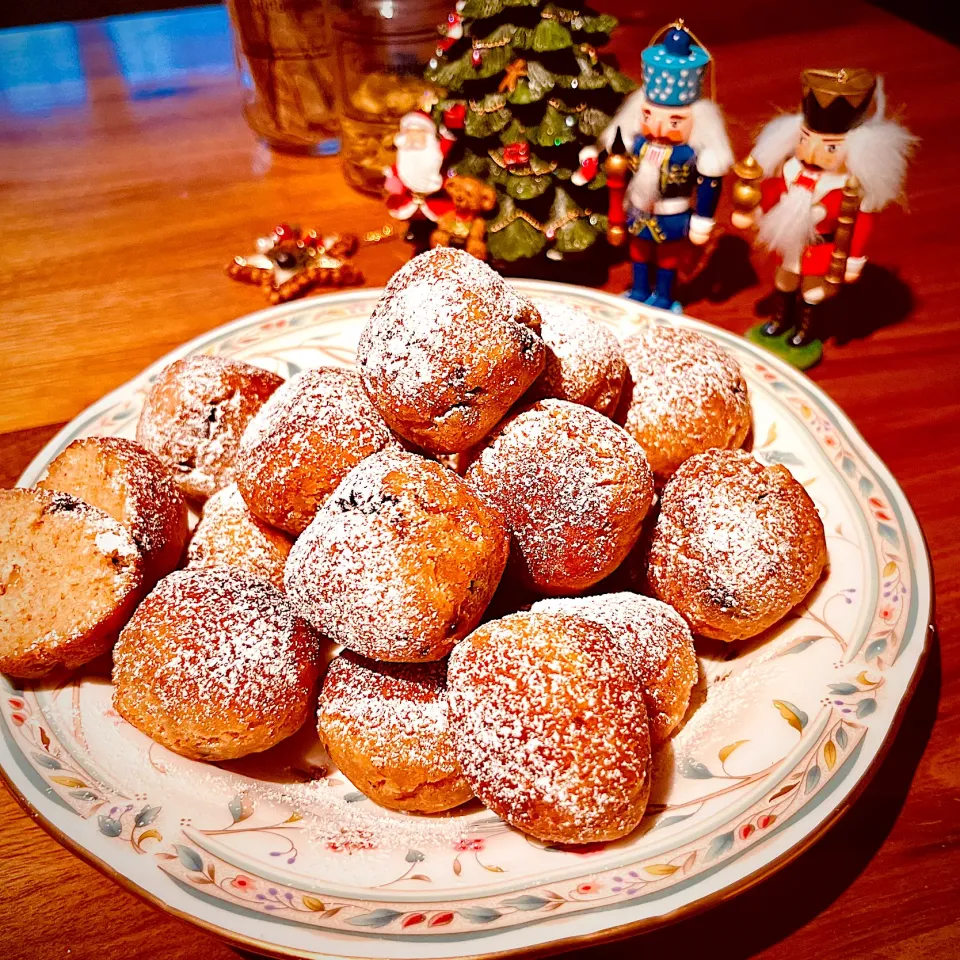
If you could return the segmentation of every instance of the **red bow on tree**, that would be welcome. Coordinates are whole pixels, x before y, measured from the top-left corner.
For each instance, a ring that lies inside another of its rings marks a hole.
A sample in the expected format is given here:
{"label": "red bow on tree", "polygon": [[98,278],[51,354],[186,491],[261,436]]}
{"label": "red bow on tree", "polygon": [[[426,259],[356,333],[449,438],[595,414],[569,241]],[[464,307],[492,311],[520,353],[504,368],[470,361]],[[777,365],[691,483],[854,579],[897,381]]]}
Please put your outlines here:
{"label": "red bow on tree", "polygon": [[515,142],[505,145],[503,153],[503,160],[509,166],[520,165],[528,163],[530,158],[530,148],[529,143],[525,142]]}
{"label": "red bow on tree", "polygon": [[448,129],[457,130],[464,128],[466,110],[465,104],[458,103],[443,111],[443,123]]}

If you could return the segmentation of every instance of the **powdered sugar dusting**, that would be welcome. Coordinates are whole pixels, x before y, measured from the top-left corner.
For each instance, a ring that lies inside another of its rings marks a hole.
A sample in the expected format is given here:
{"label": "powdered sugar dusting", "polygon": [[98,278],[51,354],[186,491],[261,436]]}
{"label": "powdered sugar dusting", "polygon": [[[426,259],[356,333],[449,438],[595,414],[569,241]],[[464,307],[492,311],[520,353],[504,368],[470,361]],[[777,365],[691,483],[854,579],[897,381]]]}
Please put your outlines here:
{"label": "powdered sugar dusting", "polygon": [[682,719],[698,675],[698,670],[691,632],[683,618],[670,606],[657,600],[631,593],[623,592],[580,598],[551,599],[534,603],[532,612],[574,615],[598,623],[609,629],[625,659],[644,687],[646,706],[654,742],[661,742]]}
{"label": "powdered sugar dusting", "polygon": [[81,443],[94,442],[101,448],[103,457],[117,459],[117,468],[108,471],[108,481],[124,498],[127,508],[124,522],[132,534],[135,541],[146,554],[152,554],[165,549],[171,537],[177,536],[185,511],[183,497],[164,464],[151,452],[136,442],[117,437],[98,437],[76,442]]}
{"label": "powdered sugar dusting", "polygon": [[103,531],[96,535],[95,542],[98,549],[104,553],[114,555],[134,556],[137,553],[135,545],[131,548],[130,538],[121,536],[119,533],[112,531]]}
{"label": "powdered sugar dusting", "polygon": [[648,784],[649,742],[641,687],[625,668],[606,629],[576,618],[531,613],[514,615],[484,625],[453,651],[448,672],[451,723],[461,768],[479,797],[505,819],[542,838],[574,843],[622,835],[634,827],[643,813]]}
{"label": "powdered sugar dusting", "polygon": [[718,730],[735,730],[744,713],[770,691],[769,665],[762,660],[746,663],[742,668],[727,675],[711,679],[702,692],[703,698],[688,720],[672,740],[673,757],[664,756],[663,763],[681,765],[686,758],[697,759],[704,756],[705,745],[715,742]]}
{"label": "powdered sugar dusting", "polygon": [[293,543],[285,535],[267,526],[250,513],[236,485],[232,484],[214,494],[205,504],[201,518],[188,548],[188,563],[189,567],[235,566],[262,577],[279,589],[283,589],[284,566]]}
{"label": "powdered sugar dusting", "polygon": [[572,305],[554,300],[534,298],[541,317],[541,336],[547,348],[545,370],[531,388],[528,395],[531,399],[556,398],[591,407],[607,416],[612,415],[619,399],[627,370],[622,346],[613,332],[590,318],[584,311]]}
{"label": "powdered sugar dusting", "polygon": [[324,501],[355,464],[371,454],[399,443],[363,391],[357,372],[340,368],[325,367],[309,370],[290,380],[271,397],[248,427],[241,442],[237,473],[239,490],[252,511],[263,520],[297,535],[304,530]]}
{"label": "powdered sugar dusting", "polygon": [[119,579],[127,590],[140,580],[142,574],[141,553],[128,530],[105,512],[69,494],[56,491],[51,493],[49,501],[44,508],[44,512],[55,513],[72,513],[81,517],[86,531],[92,538],[97,549],[107,557],[115,561]]}
{"label": "powdered sugar dusting", "polygon": [[525,575],[537,589],[553,592],[584,589],[614,570],[635,542],[653,497],[652,475],[641,447],[625,432],[593,409],[558,400],[544,400],[512,417],[502,425],[467,471],[466,479],[506,517]]}
{"label": "powdered sugar dusting", "polygon": [[[0,659],[3,670],[22,677],[38,677],[58,663],[76,666],[109,649],[112,637],[104,632],[113,617],[134,600],[144,581],[142,558],[128,531],[103,511],[65,492],[20,487],[0,490]],[[62,572],[57,571],[57,560],[69,562]]]}
{"label": "powdered sugar dusting", "polygon": [[449,734],[445,662],[418,664],[388,664],[365,660],[348,652],[331,662],[320,696],[318,715],[322,739],[343,742],[347,740],[374,765],[386,771],[395,766],[427,768],[447,777],[459,773]]}
{"label": "powdered sugar dusting", "polygon": [[[493,412],[494,423],[542,369],[543,345],[536,333],[541,322],[535,307],[482,262],[461,251],[439,247],[413,259],[391,278],[360,338],[357,360],[366,388],[394,428],[402,432],[404,417],[390,418],[400,408],[408,407],[425,428],[439,427],[449,415],[466,429],[473,429],[487,417],[490,403],[501,396],[506,400],[503,409]],[[467,443],[480,439],[474,435]]]}
{"label": "powdered sugar dusting", "polygon": [[419,612],[402,571],[396,537],[389,524],[369,521],[377,510],[389,508],[382,486],[383,477],[393,466],[387,458],[367,459],[347,477],[331,497],[335,504],[342,500],[348,508],[344,510],[324,508],[296,543],[288,560],[285,581],[288,593],[297,610],[329,638],[368,656],[378,648],[382,630],[415,637],[419,629]]}
{"label": "powdered sugar dusting", "polygon": [[396,441],[389,429],[363,391],[359,377],[355,371],[337,367],[322,367],[305,371],[292,378],[276,391],[249,424],[242,439],[242,451],[265,457],[282,450],[293,463],[315,452],[317,444],[339,444],[353,449],[356,463],[369,453]]}
{"label": "powdered sugar dusting", "polygon": [[535,329],[540,323],[534,306],[483,262],[461,251],[450,248],[437,248],[414,258],[392,276],[361,337],[357,358],[361,365],[390,380],[396,393],[413,403],[446,375],[445,363],[451,358],[469,357],[477,351],[476,324],[469,322],[471,310],[483,312],[494,329],[521,326],[529,322]]}
{"label": "powdered sugar dusting", "polygon": [[[165,550],[176,550],[176,545],[185,534],[187,511],[183,496],[166,467],[151,451],[135,441],[123,437],[93,436],[74,440],[52,463],[47,477],[40,483],[45,489],[54,489],[59,484],[69,486],[76,476],[90,477],[90,482],[103,483],[123,507],[122,515],[115,518],[129,530],[137,546],[150,559]],[[95,501],[99,491],[73,487],[76,492]]]}
{"label": "powdered sugar dusting", "polygon": [[198,771],[195,764],[190,771],[190,785],[199,784],[206,795],[221,793],[228,799],[238,791],[254,805],[275,805],[295,810],[303,819],[296,825],[308,844],[336,851],[349,851],[440,848],[446,850],[472,836],[483,836],[491,822],[500,823],[490,814],[481,817],[456,815],[451,817],[425,816],[389,810],[371,803],[348,803],[344,801],[343,791],[326,777],[306,782],[275,783],[268,780],[248,779],[238,785],[234,776],[214,766],[205,766]]}
{"label": "powdered sugar dusting", "polygon": [[137,428],[137,439],[172,470],[179,484],[191,496],[206,497],[233,479],[233,460],[242,434],[249,420],[273,391],[283,382],[281,378],[263,369],[238,361],[203,355],[192,355],[176,361],[162,371],[146,399]]}
{"label": "powdered sugar dusting", "polygon": [[658,479],[666,479],[688,457],[710,447],[736,447],[743,443],[749,430],[751,414],[746,383],[735,359],[707,337],[691,331],[663,325],[650,325],[627,338],[622,345],[630,376],[615,417],[642,446]]}
{"label": "powdered sugar dusting", "polygon": [[687,461],[665,488],[649,554],[648,577],[656,594],[674,603],[695,630],[714,636],[711,623],[727,620],[735,636],[742,625],[784,615],[812,586],[824,565],[825,547],[822,524],[810,499],[784,467],[765,467],[744,451],[711,450]]}
{"label": "powdered sugar dusting", "polygon": [[291,550],[284,581],[295,608],[326,636],[368,657],[398,661],[432,660],[445,655],[453,644],[471,628],[492,594],[506,561],[506,537],[499,519],[491,514],[464,482],[441,465],[412,454],[386,450],[365,459],[344,479]]}
{"label": "powdered sugar dusting", "polygon": [[160,581],[139,608],[119,639],[114,658],[114,682],[118,689],[144,690],[142,709],[173,713],[188,709],[192,717],[217,721],[226,709],[258,714],[263,722],[274,723],[273,712],[306,697],[316,669],[316,643],[303,624],[296,621],[282,594],[264,580],[231,567],[176,571]]}

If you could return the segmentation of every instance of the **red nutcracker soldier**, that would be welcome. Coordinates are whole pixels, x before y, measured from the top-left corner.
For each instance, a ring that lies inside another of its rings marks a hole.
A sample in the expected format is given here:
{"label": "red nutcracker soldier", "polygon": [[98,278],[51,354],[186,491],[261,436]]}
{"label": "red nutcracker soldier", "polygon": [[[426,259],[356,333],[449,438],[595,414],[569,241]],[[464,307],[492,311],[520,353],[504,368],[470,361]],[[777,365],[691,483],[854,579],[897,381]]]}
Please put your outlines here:
{"label": "red nutcracker soldier", "polygon": [[409,225],[408,240],[412,240],[420,251],[426,249],[430,233],[441,216],[453,209],[452,202],[443,190],[445,179],[443,168],[445,159],[455,140],[445,127],[439,133],[432,119],[422,111],[414,111],[401,117],[399,131],[394,140],[397,152],[394,165],[384,170],[386,179],[384,187],[388,212],[396,219],[407,221]]}
{"label": "red nutcracker soldier", "polygon": [[[642,52],[643,84],[626,102],[601,138],[601,145],[611,151],[605,163],[610,200],[608,242],[617,247],[629,239],[630,256],[634,263],[633,285],[627,296],[651,305],[680,311],[671,291],[677,271],[690,254],[691,245],[702,246],[708,243],[715,225],[714,217],[721,190],[721,181],[734,161],[721,113],[713,101],[700,95],[711,57],[679,20],[662,32],[663,42],[654,42]],[[594,158],[581,154],[581,173]]]}
{"label": "red nutcracker soldier", "polygon": [[818,307],[845,284],[857,281],[866,261],[866,250],[876,214],[901,194],[907,161],[914,139],[906,129],[886,117],[882,82],[866,69],[810,69],[802,73],[802,113],[774,118],[760,134],[750,157],[734,166],[739,179],[734,189],[734,225],[743,228],[756,222],[758,242],[776,254],[780,261],[775,276],[776,302],[771,320],[747,333],[751,339],[772,345],[777,341],[787,359],[799,366],[808,367],[818,360],[823,349],[818,340]]}

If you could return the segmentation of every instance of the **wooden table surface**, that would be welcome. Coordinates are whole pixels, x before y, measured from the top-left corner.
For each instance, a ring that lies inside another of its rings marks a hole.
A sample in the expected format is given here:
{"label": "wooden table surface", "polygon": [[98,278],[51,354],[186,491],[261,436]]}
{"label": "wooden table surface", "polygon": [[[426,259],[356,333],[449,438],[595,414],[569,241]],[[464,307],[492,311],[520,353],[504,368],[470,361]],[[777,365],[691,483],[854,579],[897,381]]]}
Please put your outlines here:
{"label": "wooden table surface", "polygon": [[[935,563],[938,635],[901,730],[872,785],[839,825],[780,874],[703,915],[633,940],[583,952],[593,960],[625,954],[687,956],[702,945],[712,958],[932,958],[960,956],[960,457],[960,193],[956,186],[960,141],[960,54],[952,46],[864,4],[806,4],[803,11],[748,0],[735,6],[688,2],[684,14],[700,35],[714,43],[722,101],[740,154],[760,124],[778,109],[797,109],[799,70],[814,65],[864,65],[886,74],[891,103],[905,103],[904,120],[923,141],[908,182],[909,212],[894,209],[880,219],[862,286],[850,291],[847,342],[832,346],[812,377],[842,406],[897,477],[918,513]],[[0,258],[4,294],[0,310],[0,483],[9,486],[60,424],[181,342],[263,305],[257,291],[227,280],[222,266],[278,221],[289,220],[363,233],[386,222],[381,205],[346,188],[337,161],[275,155],[254,143],[244,125],[222,9],[0,32]],[[146,906],[59,847],[0,790],[0,956],[28,960],[63,957],[105,960],[222,960],[240,955],[222,942]],[[691,290],[690,314],[740,332],[748,326],[770,283],[773,269],[731,230],[718,247],[716,282]],[[665,14],[632,10],[610,47],[637,76],[640,50]],[[370,284],[381,284],[409,255],[400,241],[367,247],[357,259]],[[624,289],[629,267],[621,263],[611,272],[608,289]]]}

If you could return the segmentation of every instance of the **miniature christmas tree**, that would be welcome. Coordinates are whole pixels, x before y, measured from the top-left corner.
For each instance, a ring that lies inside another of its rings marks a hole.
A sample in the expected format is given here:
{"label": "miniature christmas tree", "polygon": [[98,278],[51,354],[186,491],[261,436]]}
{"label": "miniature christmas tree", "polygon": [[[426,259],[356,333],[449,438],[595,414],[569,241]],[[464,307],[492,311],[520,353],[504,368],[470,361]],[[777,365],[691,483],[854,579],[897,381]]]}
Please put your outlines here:
{"label": "miniature christmas tree", "polygon": [[606,231],[605,174],[594,165],[581,170],[578,155],[582,148],[593,143],[610,121],[623,97],[636,84],[597,55],[596,47],[607,42],[617,20],[582,8],[575,10],[536,0],[460,0],[425,77],[447,93],[434,107],[434,119],[459,137],[450,158],[457,172],[488,182],[498,191],[498,207],[491,217],[487,237],[491,259],[512,262],[545,254],[553,260],[588,250]]}

